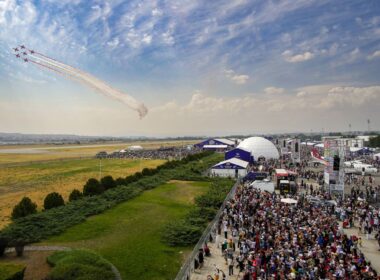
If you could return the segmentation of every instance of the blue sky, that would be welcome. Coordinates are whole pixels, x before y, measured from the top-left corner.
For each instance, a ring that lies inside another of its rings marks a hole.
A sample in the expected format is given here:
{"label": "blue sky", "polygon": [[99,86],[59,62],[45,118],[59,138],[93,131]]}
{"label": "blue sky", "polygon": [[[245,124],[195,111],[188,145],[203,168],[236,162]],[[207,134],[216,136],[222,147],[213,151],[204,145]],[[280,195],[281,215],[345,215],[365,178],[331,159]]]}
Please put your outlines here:
{"label": "blue sky", "polygon": [[[376,0],[359,1],[291,0],[251,1],[247,0],[223,1],[174,0],[126,1],[43,0],[35,1],[0,0],[0,131],[39,133],[71,133],[97,135],[145,135],[149,136],[186,135],[218,135],[238,133],[259,133],[293,131],[348,130],[348,124],[352,123],[352,129],[366,129],[366,119],[372,119],[372,129],[380,129],[380,2]],[[140,121],[134,112],[120,104],[80,85],[16,60],[10,48],[21,43],[90,73],[144,102],[149,110],[147,117]]]}

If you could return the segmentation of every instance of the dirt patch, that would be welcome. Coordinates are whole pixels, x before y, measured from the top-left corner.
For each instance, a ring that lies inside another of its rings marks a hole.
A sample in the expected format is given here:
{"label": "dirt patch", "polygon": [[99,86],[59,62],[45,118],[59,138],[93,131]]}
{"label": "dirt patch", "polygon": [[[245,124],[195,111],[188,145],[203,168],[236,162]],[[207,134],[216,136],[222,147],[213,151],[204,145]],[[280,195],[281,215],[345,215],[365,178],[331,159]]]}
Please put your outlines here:
{"label": "dirt patch", "polygon": [[36,251],[32,252],[28,251],[25,251],[23,257],[17,257],[15,252],[6,254],[5,257],[0,258],[0,263],[1,261],[20,264],[26,265],[24,280],[41,280],[45,278],[51,270],[51,267],[46,263],[46,258],[54,252],[52,251]]}

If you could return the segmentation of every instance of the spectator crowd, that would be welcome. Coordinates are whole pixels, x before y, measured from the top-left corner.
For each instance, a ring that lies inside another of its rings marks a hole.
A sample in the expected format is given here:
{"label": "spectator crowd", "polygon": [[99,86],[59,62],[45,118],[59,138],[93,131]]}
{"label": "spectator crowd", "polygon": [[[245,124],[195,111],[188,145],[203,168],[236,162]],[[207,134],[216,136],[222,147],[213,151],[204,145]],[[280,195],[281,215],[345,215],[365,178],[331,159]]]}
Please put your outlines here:
{"label": "spectator crowd", "polygon": [[[289,204],[282,202],[280,197],[274,193],[263,192],[243,184],[235,193],[235,197],[228,202],[220,219],[216,241],[228,267],[229,275],[238,275],[238,279],[250,280],[263,279],[377,279],[377,273],[359,250],[360,240],[355,236],[348,237],[338,223],[341,217],[345,222],[351,212],[341,209],[351,209],[352,213],[363,213],[360,218],[367,226],[372,223],[372,217],[370,213],[376,213],[362,205],[357,207],[349,204],[348,200],[337,206],[329,205],[313,204],[303,197],[297,197],[298,204]],[[217,268],[214,276],[209,275],[209,279],[222,279]],[[373,223],[378,226],[379,221]]]}

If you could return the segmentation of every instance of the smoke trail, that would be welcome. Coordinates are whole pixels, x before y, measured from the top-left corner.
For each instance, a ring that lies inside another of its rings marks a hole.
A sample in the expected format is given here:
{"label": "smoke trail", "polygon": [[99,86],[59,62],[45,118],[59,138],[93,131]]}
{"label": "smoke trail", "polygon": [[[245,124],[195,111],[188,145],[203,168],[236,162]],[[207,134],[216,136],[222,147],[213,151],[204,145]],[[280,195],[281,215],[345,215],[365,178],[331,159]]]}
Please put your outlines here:
{"label": "smoke trail", "polygon": [[32,63],[43,66],[47,69],[55,72],[61,74],[67,78],[76,80],[96,90],[106,96],[117,100],[135,110],[139,113],[140,118],[143,118],[148,112],[148,111],[144,104],[138,101],[133,97],[123,93],[120,91],[111,87],[111,86],[91,75],[83,71],[69,65],[63,63],[40,53],[30,50],[28,55],[37,60]]}
{"label": "smoke trail", "polygon": [[124,94],[98,79],[89,74],[71,66],[65,64],[56,60],[43,55],[37,53],[37,57],[42,60],[59,68],[64,71],[65,71],[86,82],[97,89],[101,93],[120,101],[121,102],[138,111],[141,119],[147,114],[147,110],[145,106],[141,103],[136,100],[132,97]]}
{"label": "smoke trail", "polygon": [[[42,68],[46,68],[53,71],[59,75],[74,81],[77,82],[81,83],[86,86],[88,86],[94,89],[94,90],[98,90],[97,88],[86,82],[85,81],[78,78],[74,75],[69,74],[65,72],[61,71],[62,69],[57,70],[59,69],[54,68],[55,66],[51,64],[48,64],[51,66],[49,66],[45,64],[41,61],[36,61],[29,58],[28,61],[29,61],[37,65]],[[54,67],[49,67],[52,66]]]}

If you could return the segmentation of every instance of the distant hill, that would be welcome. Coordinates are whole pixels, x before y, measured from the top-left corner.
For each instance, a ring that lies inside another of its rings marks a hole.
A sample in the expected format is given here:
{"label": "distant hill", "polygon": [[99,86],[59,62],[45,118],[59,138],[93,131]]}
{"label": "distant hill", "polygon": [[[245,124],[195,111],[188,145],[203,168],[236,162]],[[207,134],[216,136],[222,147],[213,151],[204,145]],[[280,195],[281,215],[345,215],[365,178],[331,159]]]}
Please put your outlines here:
{"label": "distant hill", "polygon": [[58,145],[67,144],[99,143],[104,142],[110,142],[114,141],[117,142],[121,141],[125,142],[132,141],[167,140],[188,140],[199,139],[199,137],[179,137],[163,138],[159,138],[140,136],[123,137],[101,136],[83,136],[68,134],[34,134],[12,133],[6,133],[0,132],[0,145],[35,144],[54,144]]}

